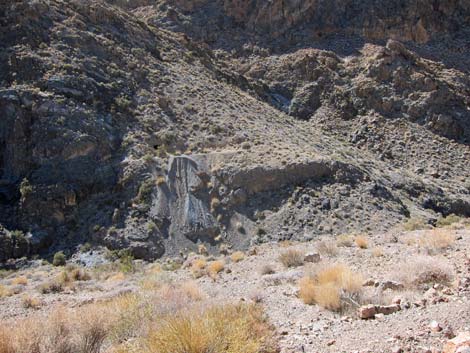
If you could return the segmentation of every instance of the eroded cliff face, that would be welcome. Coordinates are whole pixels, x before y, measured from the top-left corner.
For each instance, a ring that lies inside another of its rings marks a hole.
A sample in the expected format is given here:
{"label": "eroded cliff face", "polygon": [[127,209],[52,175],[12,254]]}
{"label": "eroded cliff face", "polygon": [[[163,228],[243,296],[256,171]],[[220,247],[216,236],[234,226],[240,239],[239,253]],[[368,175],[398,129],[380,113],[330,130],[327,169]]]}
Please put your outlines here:
{"label": "eroded cliff face", "polygon": [[0,199],[0,261],[40,253],[47,256],[60,248],[72,253],[84,242],[130,251],[135,257],[149,259],[194,250],[202,243],[215,252],[228,246],[243,247],[260,242],[285,239],[308,240],[315,236],[369,229],[385,230],[413,215],[432,222],[442,214],[470,215],[470,100],[469,64],[465,60],[470,42],[467,32],[469,1],[232,1],[89,1],[45,1],[16,1],[0,4],[0,59],[7,64],[0,67]]}
{"label": "eroded cliff face", "polygon": [[185,11],[195,11],[203,7],[214,9],[214,3],[222,10],[224,14],[248,30],[260,33],[269,33],[270,36],[293,35],[295,31],[307,31],[316,39],[332,33],[339,33],[359,35],[369,39],[393,39],[426,43],[434,34],[445,33],[452,33],[466,25],[470,15],[470,2],[466,0],[437,0],[433,1],[419,0],[408,1],[400,0],[385,1],[335,0],[275,0],[271,1],[257,0],[223,0],[212,2],[205,0],[196,1],[180,0],[174,3]]}

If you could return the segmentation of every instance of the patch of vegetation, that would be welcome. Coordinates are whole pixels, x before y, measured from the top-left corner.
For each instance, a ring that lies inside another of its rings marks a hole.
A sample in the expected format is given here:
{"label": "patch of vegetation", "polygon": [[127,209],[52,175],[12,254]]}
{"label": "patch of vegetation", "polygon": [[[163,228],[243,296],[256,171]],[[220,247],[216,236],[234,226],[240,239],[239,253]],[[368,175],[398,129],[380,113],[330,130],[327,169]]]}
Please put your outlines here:
{"label": "patch of vegetation", "polygon": [[304,263],[304,253],[301,251],[293,249],[289,249],[289,250],[284,251],[279,257],[280,262],[287,268],[294,267],[298,267],[303,265]]}
{"label": "patch of vegetation", "polygon": [[454,214],[447,215],[449,216],[439,218],[436,224],[436,227],[444,227],[452,225],[452,224],[460,222],[462,218]]}
{"label": "patch of vegetation", "polygon": [[137,201],[141,203],[148,204],[150,203],[154,185],[154,181],[151,179],[147,179],[142,182],[139,188],[137,196]]}
{"label": "patch of vegetation", "polygon": [[319,269],[316,273],[303,277],[299,283],[299,296],[305,304],[317,304],[326,309],[334,311],[342,311],[353,306],[358,306],[359,296],[362,290],[363,278],[346,266],[341,264],[337,264]]}
{"label": "patch of vegetation", "polygon": [[230,257],[233,262],[238,262],[242,261],[245,257],[245,255],[244,253],[240,251],[237,251],[232,254],[231,255]]}
{"label": "patch of vegetation", "polygon": [[55,253],[53,259],[53,263],[52,261],[53,266],[65,266],[66,262],[66,258],[64,253],[61,251]]}
{"label": "patch of vegetation", "polygon": [[412,231],[424,229],[430,229],[431,227],[423,218],[419,217],[410,217],[403,225],[403,229],[406,231]]}
{"label": "patch of vegetation", "polygon": [[33,192],[33,188],[28,179],[26,178],[24,178],[20,184],[20,188],[19,188],[22,199],[26,197]]}
{"label": "patch of vegetation", "polygon": [[368,247],[368,241],[366,237],[361,235],[357,236],[356,235],[355,242],[356,246],[360,248],[361,249],[367,249]]}

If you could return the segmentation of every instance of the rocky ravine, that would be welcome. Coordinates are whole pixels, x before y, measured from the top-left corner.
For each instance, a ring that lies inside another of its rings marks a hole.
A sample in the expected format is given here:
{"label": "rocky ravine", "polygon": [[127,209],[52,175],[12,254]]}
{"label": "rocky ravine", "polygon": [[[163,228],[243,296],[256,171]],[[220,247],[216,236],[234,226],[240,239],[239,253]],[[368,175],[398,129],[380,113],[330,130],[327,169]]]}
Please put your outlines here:
{"label": "rocky ravine", "polygon": [[356,231],[385,230],[409,217],[422,217],[431,223],[442,214],[470,215],[470,113],[468,67],[468,1],[391,1],[385,7],[382,1],[271,1],[137,1],[130,7],[123,1],[16,1],[0,4],[0,123],[0,261],[41,253],[46,256],[65,248],[70,254],[85,241],[115,249],[129,249],[135,257],[149,259],[193,249],[202,241],[212,252],[226,246],[245,247],[252,243],[286,239],[307,240],[316,236]]}

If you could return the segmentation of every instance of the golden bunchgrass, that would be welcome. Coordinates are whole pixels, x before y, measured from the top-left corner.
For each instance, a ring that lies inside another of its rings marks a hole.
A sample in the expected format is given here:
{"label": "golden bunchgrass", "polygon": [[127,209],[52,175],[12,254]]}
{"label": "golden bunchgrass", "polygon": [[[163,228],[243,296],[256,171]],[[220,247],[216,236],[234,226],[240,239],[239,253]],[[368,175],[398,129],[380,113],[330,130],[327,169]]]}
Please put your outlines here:
{"label": "golden bunchgrass", "polygon": [[208,267],[208,270],[209,274],[215,274],[219,273],[224,270],[225,265],[224,261],[220,260],[216,260],[209,263],[207,267]]}
{"label": "golden bunchgrass", "polygon": [[230,257],[233,262],[238,262],[242,261],[245,257],[244,253],[240,251],[235,251],[237,252],[232,253]]}
{"label": "golden bunchgrass", "polygon": [[28,279],[24,276],[20,276],[13,278],[11,283],[14,285],[27,285],[28,281]]}
{"label": "golden bunchgrass", "polygon": [[355,237],[355,243],[359,248],[363,249],[367,249],[368,247],[368,240],[365,236],[359,235]]}
{"label": "golden bunchgrass", "polygon": [[294,249],[288,249],[280,254],[279,259],[282,264],[287,268],[291,267],[295,267],[302,266],[304,263],[304,252]]}
{"label": "golden bunchgrass", "polygon": [[229,305],[211,308],[207,310],[195,310],[187,312],[182,312],[165,318],[151,329],[149,334],[145,341],[144,353],[194,353],[217,352],[244,353],[274,352],[274,347],[269,351],[269,339],[271,335],[270,329],[264,320],[261,309],[255,305],[245,305]]}
{"label": "golden bunchgrass", "polygon": [[449,230],[445,229],[434,229],[429,231],[424,232],[420,237],[419,236],[417,242],[421,248],[422,247],[431,251],[437,251],[445,249],[451,246],[455,241],[455,237]]}
{"label": "golden bunchgrass", "polygon": [[299,296],[305,304],[317,304],[326,309],[334,311],[339,311],[343,306],[342,296],[352,296],[360,293],[362,289],[362,276],[354,272],[346,266],[341,264],[338,264],[330,266],[324,267],[312,275],[303,277],[299,282]]}

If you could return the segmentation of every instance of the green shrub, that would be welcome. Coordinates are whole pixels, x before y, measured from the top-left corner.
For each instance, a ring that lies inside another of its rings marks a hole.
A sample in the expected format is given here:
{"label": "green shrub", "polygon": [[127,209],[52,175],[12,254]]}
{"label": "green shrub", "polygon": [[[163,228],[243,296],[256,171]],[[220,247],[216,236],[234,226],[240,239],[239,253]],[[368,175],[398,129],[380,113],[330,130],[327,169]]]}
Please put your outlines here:
{"label": "green shrub", "polygon": [[439,218],[436,224],[437,227],[441,227],[450,226],[451,224],[460,222],[461,219],[462,218],[454,214],[447,215],[449,216]]}
{"label": "green shrub", "polygon": [[66,259],[65,255],[62,251],[58,251],[60,252],[55,253],[53,259],[53,265],[56,266],[64,266],[66,263]]}

